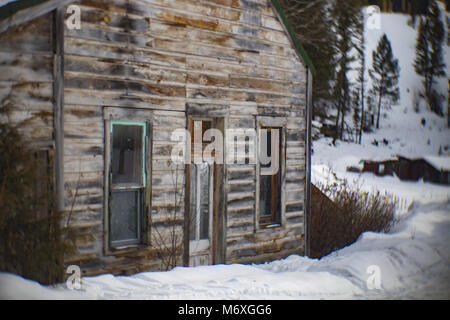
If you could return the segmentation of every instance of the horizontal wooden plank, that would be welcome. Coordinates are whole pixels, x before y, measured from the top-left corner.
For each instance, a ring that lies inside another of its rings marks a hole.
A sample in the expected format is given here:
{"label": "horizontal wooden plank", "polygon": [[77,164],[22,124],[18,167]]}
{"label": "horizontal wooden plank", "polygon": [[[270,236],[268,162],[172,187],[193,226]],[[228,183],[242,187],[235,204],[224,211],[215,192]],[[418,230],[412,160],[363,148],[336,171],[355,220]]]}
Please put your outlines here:
{"label": "horizontal wooden plank", "polygon": [[[145,32],[150,30],[150,23],[148,18],[131,14],[125,14],[116,8],[110,8],[106,5],[101,7],[99,6],[93,7],[87,6],[90,4],[84,1],[79,4],[82,11],[81,20],[82,24],[88,23],[94,25],[112,28],[123,31],[128,31],[132,30],[135,32]],[[66,28],[66,32],[71,31]],[[138,13],[143,13],[142,11]]]}
{"label": "horizontal wooden plank", "polygon": [[26,99],[39,101],[44,102],[52,101],[51,100],[53,97],[53,82],[34,81],[16,82],[2,81],[0,84],[0,97],[4,97],[9,96],[9,99],[21,99],[26,100]]}
{"label": "horizontal wooden plank", "polygon": [[66,156],[64,162],[64,171],[73,173],[78,172],[85,172],[102,171],[104,168],[104,162],[103,158],[93,155],[88,156]]}
{"label": "horizontal wooden plank", "polygon": [[77,138],[104,139],[104,131],[103,120],[98,122],[66,122],[64,126],[64,138]]}
{"label": "horizontal wooden plank", "polygon": [[52,13],[48,13],[24,24],[11,28],[5,32],[0,33],[0,51],[31,53],[46,52],[51,53],[53,52],[52,29],[53,22]]}
{"label": "horizontal wooden plank", "polygon": [[66,104],[72,104],[92,106],[97,106],[102,105],[137,109],[160,110],[174,110],[185,111],[185,103],[184,99],[168,97],[162,97],[147,95],[142,95],[138,93],[128,94],[123,94],[119,91],[99,91],[87,89],[73,89],[65,88],[64,93],[64,100]]}
{"label": "horizontal wooden plank", "polygon": [[186,90],[184,86],[177,86],[161,85],[157,83],[146,83],[134,81],[97,79],[88,77],[81,78],[66,78],[64,85],[69,89],[86,89],[100,91],[106,91],[111,90],[120,92],[124,94],[132,93],[147,94],[156,96],[185,97],[186,93]]}
{"label": "horizontal wooden plank", "polygon": [[85,57],[70,55],[66,57],[66,66],[67,77],[79,77],[83,75],[90,75],[97,78],[101,76],[110,79],[121,79],[126,78],[132,80],[147,80],[159,83],[177,83],[184,84],[186,81],[186,72],[181,70],[157,65],[146,64],[137,62],[127,61],[126,63],[113,60],[106,60],[101,58]]}
{"label": "horizontal wooden plank", "polygon": [[236,88],[248,88],[261,90],[268,91],[275,91],[281,93],[301,94],[305,92],[304,85],[295,84],[291,82],[283,81],[268,81],[265,79],[263,79],[252,77],[237,76],[231,75],[230,78],[230,86]]}
{"label": "horizontal wooden plank", "polygon": [[296,105],[301,104],[305,100],[297,96],[281,95],[274,92],[269,92],[246,89],[246,90],[229,88],[214,88],[214,89],[206,87],[187,87],[187,98],[202,100],[200,99],[205,99],[226,101],[240,101],[260,103],[271,103],[275,104],[277,103],[285,105]]}
{"label": "horizontal wooden plank", "polygon": [[65,41],[65,53],[70,54],[83,56],[94,57],[119,61],[131,61],[164,66],[169,67],[184,68],[186,59],[184,54],[172,54],[152,49],[145,49],[136,50],[132,46],[126,47],[120,44],[102,42],[75,38],[67,37]]}
{"label": "horizontal wooden plank", "polygon": [[303,83],[305,80],[305,75],[300,72],[293,72],[289,69],[278,69],[275,67],[265,66],[253,64],[239,63],[212,58],[207,57],[187,56],[186,61],[186,68],[193,70],[199,70],[224,74],[233,74],[237,75],[257,77],[280,80],[291,81],[295,83]]}
{"label": "horizontal wooden plank", "polygon": [[64,154],[69,156],[84,155],[92,155],[103,156],[104,152],[104,139],[91,139],[93,138],[85,139],[74,139],[66,138],[64,142]]}
{"label": "horizontal wooden plank", "polygon": [[76,105],[64,104],[64,122],[96,122],[98,123],[103,121],[102,107],[98,106],[94,106]]}
{"label": "horizontal wooden plank", "polygon": [[53,81],[53,56],[49,54],[29,53],[4,52],[0,51],[0,81],[27,82],[49,82]]}

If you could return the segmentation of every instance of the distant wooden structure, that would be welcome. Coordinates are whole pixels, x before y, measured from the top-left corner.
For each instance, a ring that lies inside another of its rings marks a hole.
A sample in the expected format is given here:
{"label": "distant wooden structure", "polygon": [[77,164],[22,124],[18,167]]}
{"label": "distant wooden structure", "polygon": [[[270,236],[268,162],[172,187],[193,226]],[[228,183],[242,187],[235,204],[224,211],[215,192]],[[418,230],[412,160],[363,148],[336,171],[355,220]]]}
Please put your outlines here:
{"label": "distant wooden structure", "polygon": [[396,175],[400,180],[417,181],[422,178],[424,182],[429,182],[450,185],[450,158],[433,156],[423,158],[411,159],[399,156],[395,159],[381,161],[363,160],[363,167],[362,172],[370,172],[380,176],[389,175]]}
{"label": "distant wooden structure", "polygon": [[[78,264],[85,276],[103,273],[125,274],[153,270],[163,270],[174,265],[186,265],[260,262],[308,252],[311,92],[314,69],[276,0],[47,0],[15,1],[0,9],[0,105],[13,107],[8,121],[15,123],[28,120],[22,134],[34,145],[48,151],[54,161],[54,182],[59,209],[71,213],[70,224],[91,237],[79,245],[77,255],[66,259],[66,264]],[[263,165],[248,162],[248,153],[238,155],[245,163],[211,165],[206,162],[177,165],[171,161],[171,151],[179,142],[170,139],[175,129],[185,129],[194,134],[198,128],[202,134],[214,128],[222,132],[226,142],[228,129],[253,129],[256,133],[256,142],[244,142],[245,149],[258,148],[262,132],[280,140],[279,149],[268,150],[279,165],[279,171],[269,172]],[[76,28],[77,8],[80,14],[80,28]]]}

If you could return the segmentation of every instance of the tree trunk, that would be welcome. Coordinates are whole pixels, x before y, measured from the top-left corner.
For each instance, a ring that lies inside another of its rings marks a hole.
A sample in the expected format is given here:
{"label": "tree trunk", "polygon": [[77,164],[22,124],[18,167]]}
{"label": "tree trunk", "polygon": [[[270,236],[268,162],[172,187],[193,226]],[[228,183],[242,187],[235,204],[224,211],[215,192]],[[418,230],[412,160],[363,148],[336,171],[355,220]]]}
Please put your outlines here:
{"label": "tree trunk", "polygon": [[339,135],[339,129],[338,131],[339,125],[339,120],[341,109],[341,103],[339,98],[338,103],[338,112],[336,117],[335,130],[335,135],[333,141],[333,145],[335,145],[335,141],[338,139]]}
{"label": "tree trunk", "polygon": [[364,113],[365,105],[364,98],[365,100],[364,89],[364,85],[362,85],[361,92],[361,111],[360,124],[360,128],[359,132],[358,141],[357,141],[360,145],[362,142],[362,134],[364,123]]}
{"label": "tree trunk", "polygon": [[382,94],[383,90],[381,88],[379,92],[379,97],[377,113],[376,128],[377,129],[379,129],[379,122],[381,110]]}

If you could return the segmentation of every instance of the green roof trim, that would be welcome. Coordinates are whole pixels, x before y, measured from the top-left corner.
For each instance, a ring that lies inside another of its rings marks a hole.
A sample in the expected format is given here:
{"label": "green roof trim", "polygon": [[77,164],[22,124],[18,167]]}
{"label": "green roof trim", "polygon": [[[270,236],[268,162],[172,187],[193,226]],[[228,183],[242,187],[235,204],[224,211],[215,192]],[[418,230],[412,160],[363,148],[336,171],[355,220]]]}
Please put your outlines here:
{"label": "green roof trim", "polygon": [[21,0],[17,1],[11,2],[4,6],[0,8],[0,20],[3,20],[13,15],[19,11],[45,2],[49,0]]}
{"label": "green roof trim", "polygon": [[308,67],[313,75],[314,76],[316,76],[316,71],[313,64],[296,35],[292,26],[286,16],[280,4],[279,4],[278,0],[271,0],[271,2],[273,6],[276,10],[286,29],[296,49],[300,55],[303,59],[305,63]]}

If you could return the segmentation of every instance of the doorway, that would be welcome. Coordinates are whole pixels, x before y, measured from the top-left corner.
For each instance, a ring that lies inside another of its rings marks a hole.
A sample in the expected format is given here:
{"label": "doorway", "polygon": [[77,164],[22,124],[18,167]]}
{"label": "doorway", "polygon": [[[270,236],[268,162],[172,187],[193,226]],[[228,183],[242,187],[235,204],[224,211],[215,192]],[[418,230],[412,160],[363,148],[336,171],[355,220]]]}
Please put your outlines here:
{"label": "doorway", "polygon": [[217,153],[216,149],[211,150],[211,141],[222,140],[219,145],[223,143],[223,135],[210,139],[205,139],[211,129],[217,129],[223,132],[223,118],[189,117],[188,127],[191,137],[191,142],[190,146],[191,158],[190,162],[187,166],[187,212],[185,216],[187,220],[185,225],[187,233],[186,241],[189,266],[209,265],[223,262],[224,246],[224,195],[223,177],[224,167],[223,163],[217,163],[216,158]]}

